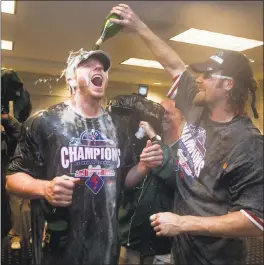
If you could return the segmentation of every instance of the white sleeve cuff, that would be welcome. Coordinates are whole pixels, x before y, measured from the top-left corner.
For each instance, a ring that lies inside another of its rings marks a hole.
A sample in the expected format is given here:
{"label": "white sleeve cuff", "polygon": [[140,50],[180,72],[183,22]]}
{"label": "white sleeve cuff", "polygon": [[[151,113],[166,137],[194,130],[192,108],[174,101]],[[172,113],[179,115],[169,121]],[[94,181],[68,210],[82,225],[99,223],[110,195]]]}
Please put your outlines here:
{"label": "white sleeve cuff", "polygon": [[263,231],[263,219],[256,217],[258,216],[253,215],[248,211],[241,209],[240,212],[244,214],[247,218],[261,230]]}
{"label": "white sleeve cuff", "polygon": [[174,78],[174,82],[169,91],[167,94],[167,98],[168,97],[172,99],[176,99],[175,98],[177,94],[177,91],[179,82],[182,75],[182,73],[178,75]]}

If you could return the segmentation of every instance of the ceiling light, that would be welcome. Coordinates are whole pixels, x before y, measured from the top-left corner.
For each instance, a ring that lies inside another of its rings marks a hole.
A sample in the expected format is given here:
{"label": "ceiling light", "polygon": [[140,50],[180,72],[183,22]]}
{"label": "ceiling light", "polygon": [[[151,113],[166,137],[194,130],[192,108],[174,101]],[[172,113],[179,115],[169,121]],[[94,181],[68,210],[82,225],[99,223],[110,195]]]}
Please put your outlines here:
{"label": "ceiling light", "polygon": [[8,50],[13,50],[13,42],[11,41],[1,40],[1,49]]}
{"label": "ceiling light", "polygon": [[[153,68],[160,69],[164,69],[162,65],[157,61],[152,60],[148,60],[136,58],[130,58],[121,63],[121,64],[125,65],[129,65],[142,67]],[[188,65],[185,66],[188,67]]]}
{"label": "ceiling light", "polygon": [[14,14],[15,12],[15,1],[9,0],[7,1],[1,1],[1,12],[10,14]]}
{"label": "ceiling light", "polygon": [[149,60],[134,58],[129,58],[129,59],[121,63],[121,64],[128,65],[138,66],[142,67],[155,68],[160,69],[164,69],[162,65],[158,62],[157,61]]}
{"label": "ceiling light", "polygon": [[251,39],[248,39],[240,37],[212,32],[204,30],[194,29],[196,28],[190,28],[190,29],[174,37],[170,38],[170,40],[187,43],[194,44],[211,47],[230,50],[238,51],[242,51],[254,48],[263,45],[263,43],[264,42]]}
{"label": "ceiling light", "polygon": [[154,85],[161,85],[161,83],[157,82],[155,83],[152,84]]}

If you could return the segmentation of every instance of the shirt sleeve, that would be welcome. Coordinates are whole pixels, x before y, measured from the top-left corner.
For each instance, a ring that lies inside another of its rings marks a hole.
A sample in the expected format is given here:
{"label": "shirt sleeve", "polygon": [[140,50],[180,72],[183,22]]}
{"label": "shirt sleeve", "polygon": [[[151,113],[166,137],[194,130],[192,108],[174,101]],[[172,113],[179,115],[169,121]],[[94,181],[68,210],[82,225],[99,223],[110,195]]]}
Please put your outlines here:
{"label": "shirt sleeve", "polygon": [[176,172],[174,171],[176,160],[174,153],[169,146],[168,146],[164,144],[160,143],[161,147],[163,151],[163,161],[162,166],[152,169],[153,174],[157,177],[161,179],[166,182],[166,184],[170,186],[171,188],[175,188],[176,186]]}
{"label": "shirt sleeve", "polygon": [[229,173],[231,178],[229,188],[230,212],[240,211],[254,223],[258,227],[263,231],[263,135],[258,135],[245,140],[243,144],[243,151],[239,148],[232,153],[232,155],[236,160],[232,166],[232,171]]}
{"label": "shirt sleeve", "polygon": [[175,100],[175,104],[176,108],[180,109],[185,117],[187,117],[189,111],[192,107],[194,98],[197,92],[197,90],[194,76],[187,70],[184,71],[184,72],[176,76],[173,80],[173,84],[168,93],[167,96],[168,97],[174,100]]}
{"label": "shirt sleeve", "polygon": [[11,158],[8,170],[8,174],[13,174],[21,172],[25,173],[35,178],[44,179],[45,175],[45,171],[43,155],[42,148],[43,143],[41,139],[42,139],[42,134],[43,130],[41,128],[41,113],[39,113],[31,117],[24,123],[22,131],[22,136],[16,148],[14,156]]}

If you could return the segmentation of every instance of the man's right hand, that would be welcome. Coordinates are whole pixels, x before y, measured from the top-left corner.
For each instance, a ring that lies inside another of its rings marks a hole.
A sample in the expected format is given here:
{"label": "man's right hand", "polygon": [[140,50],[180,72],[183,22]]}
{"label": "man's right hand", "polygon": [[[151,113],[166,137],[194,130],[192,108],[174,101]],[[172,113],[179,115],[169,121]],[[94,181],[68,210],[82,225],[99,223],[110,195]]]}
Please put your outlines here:
{"label": "man's right hand", "polygon": [[76,185],[76,184],[80,182],[80,178],[75,178],[64,175],[59,177],[55,177],[53,180],[48,182],[45,186],[45,191],[44,196],[47,201],[52,205],[57,207],[59,206],[64,207],[68,206],[72,204],[72,199],[73,191]]}
{"label": "man's right hand", "polygon": [[147,27],[133,11],[128,5],[124,4],[120,4],[117,6],[113,7],[110,13],[118,15],[122,17],[122,20],[116,19],[112,19],[111,17],[110,21],[114,23],[128,28],[134,31],[139,32],[145,28],[147,28]]}
{"label": "man's right hand", "polygon": [[163,152],[159,144],[152,144],[150,140],[148,140],[146,146],[143,150],[141,155],[140,156],[140,162],[142,166],[143,164],[146,168],[150,169],[161,166],[163,161]]}

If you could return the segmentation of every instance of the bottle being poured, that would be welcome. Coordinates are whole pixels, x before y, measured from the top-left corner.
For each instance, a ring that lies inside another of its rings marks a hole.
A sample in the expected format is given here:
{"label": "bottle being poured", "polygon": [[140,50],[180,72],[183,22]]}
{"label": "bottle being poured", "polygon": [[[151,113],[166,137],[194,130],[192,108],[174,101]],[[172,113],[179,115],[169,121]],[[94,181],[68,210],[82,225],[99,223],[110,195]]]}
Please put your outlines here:
{"label": "bottle being poured", "polygon": [[143,138],[145,135],[145,131],[143,127],[141,125],[138,130],[135,134],[136,138],[139,139],[143,139]]}
{"label": "bottle being poured", "polygon": [[118,33],[120,30],[121,26],[110,21],[111,18],[118,19],[122,19],[121,17],[115,14],[111,14],[106,17],[105,22],[102,29],[101,34],[99,38],[96,42],[94,46],[93,50],[99,50],[101,44]]}

